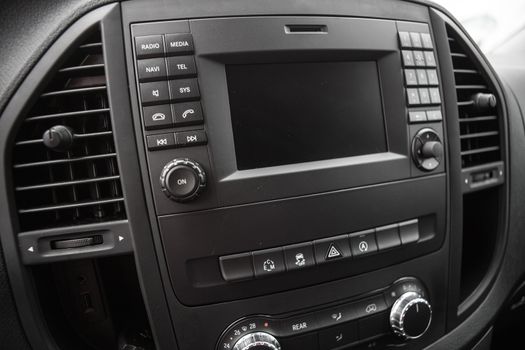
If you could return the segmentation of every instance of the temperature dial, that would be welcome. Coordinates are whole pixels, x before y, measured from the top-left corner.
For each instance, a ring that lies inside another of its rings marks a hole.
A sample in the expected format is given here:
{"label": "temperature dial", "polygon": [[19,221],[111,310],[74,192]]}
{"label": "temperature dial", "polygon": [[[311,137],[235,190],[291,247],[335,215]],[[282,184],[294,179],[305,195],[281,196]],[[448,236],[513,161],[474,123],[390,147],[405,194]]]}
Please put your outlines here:
{"label": "temperature dial", "polygon": [[232,350],[281,350],[281,346],[275,337],[265,332],[254,332],[256,333],[251,333],[244,336],[238,340]]}
{"label": "temperature dial", "polygon": [[202,167],[196,162],[185,157],[184,159],[175,159],[168,163],[163,169],[160,176],[160,182],[162,190],[167,197],[178,202],[186,202],[195,199],[206,186],[206,175]]}
{"label": "temperature dial", "polygon": [[419,131],[414,138],[412,144],[412,154],[414,162],[418,168],[424,171],[431,171],[436,169],[441,163],[443,156],[443,146],[439,136],[433,129],[426,128]]}
{"label": "temperature dial", "polygon": [[432,317],[432,310],[429,302],[416,292],[407,292],[397,299],[392,307],[390,315],[390,322],[393,332],[405,339],[416,339],[422,336],[428,329],[430,325]]}

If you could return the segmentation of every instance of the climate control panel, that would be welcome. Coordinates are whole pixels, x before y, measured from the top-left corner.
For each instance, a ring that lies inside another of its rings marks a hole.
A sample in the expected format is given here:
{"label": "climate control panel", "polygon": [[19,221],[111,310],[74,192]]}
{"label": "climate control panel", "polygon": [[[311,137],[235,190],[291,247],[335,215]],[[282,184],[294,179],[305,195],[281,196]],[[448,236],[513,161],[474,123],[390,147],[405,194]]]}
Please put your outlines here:
{"label": "climate control panel", "polygon": [[[301,350],[333,349],[345,346],[359,345],[374,339],[380,339],[384,342],[399,345],[424,335],[431,325],[432,309],[427,291],[421,282],[415,278],[402,278],[383,290],[371,294],[363,298],[335,305],[330,305],[297,314],[279,317],[260,315],[245,317],[233,323],[223,334],[218,341],[217,350],[232,349],[236,350],[253,349],[298,349],[301,342]],[[309,340],[308,345],[304,345],[305,335]]]}

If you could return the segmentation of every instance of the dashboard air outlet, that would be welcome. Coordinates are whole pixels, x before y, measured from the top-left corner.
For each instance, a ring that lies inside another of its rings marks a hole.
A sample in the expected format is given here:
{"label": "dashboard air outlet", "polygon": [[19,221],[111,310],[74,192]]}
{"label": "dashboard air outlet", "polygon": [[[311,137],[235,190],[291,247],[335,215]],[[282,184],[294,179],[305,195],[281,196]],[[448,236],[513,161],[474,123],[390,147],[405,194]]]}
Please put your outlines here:
{"label": "dashboard air outlet", "polygon": [[53,75],[42,93],[38,98],[20,127],[15,142],[13,157],[13,168],[17,207],[22,231],[83,224],[122,219],[126,217],[115,148],[107,91],[103,50],[100,30],[97,26],[87,34],[77,47],[70,51],[63,64]]}

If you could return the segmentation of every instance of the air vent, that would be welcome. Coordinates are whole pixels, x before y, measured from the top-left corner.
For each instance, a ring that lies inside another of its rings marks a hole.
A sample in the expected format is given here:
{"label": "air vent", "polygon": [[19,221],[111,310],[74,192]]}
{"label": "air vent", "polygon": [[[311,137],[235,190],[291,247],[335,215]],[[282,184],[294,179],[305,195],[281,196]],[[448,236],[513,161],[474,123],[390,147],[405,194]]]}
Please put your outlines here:
{"label": "air vent", "polygon": [[[453,65],[457,96],[460,127],[461,150],[462,168],[470,168],[502,160],[500,126],[500,118],[496,107],[486,100],[496,95],[488,81],[482,73],[473,55],[466,49],[467,45],[451,27],[447,26],[448,37]],[[479,97],[486,101],[478,101]]]}
{"label": "air vent", "polygon": [[[104,62],[100,29],[96,27],[88,35],[70,54],[63,65],[56,71],[44,91],[39,97],[18,131],[13,156],[13,167],[16,197],[20,225],[22,231],[123,219],[125,212],[112,129],[108,100]],[[70,138],[56,148],[57,135],[48,133],[51,128],[68,131]],[[43,134],[53,136],[44,143]]]}

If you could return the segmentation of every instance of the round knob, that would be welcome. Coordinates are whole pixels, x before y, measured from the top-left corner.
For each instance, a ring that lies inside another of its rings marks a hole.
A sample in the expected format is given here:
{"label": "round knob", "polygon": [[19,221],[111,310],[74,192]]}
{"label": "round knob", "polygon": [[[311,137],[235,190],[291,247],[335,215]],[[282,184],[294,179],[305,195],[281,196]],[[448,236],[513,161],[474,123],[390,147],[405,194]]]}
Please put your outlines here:
{"label": "round knob", "polygon": [[422,336],[428,329],[430,325],[432,317],[432,310],[430,304],[419,293],[413,292],[407,292],[398,299],[396,301],[392,307],[390,315],[390,323],[394,333],[406,339],[416,339]]}
{"label": "round knob", "polygon": [[45,131],[42,137],[44,145],[50,149],[60,152],[65,152],[72,147],[75,137],[74,133],[71,128],[62,125],[58,125],[52,127]]}
{"label": "round knob", "polygon": [[167,197],[178,202],[184,202],[189,201],[197,197],[202,190],[206,187],[206,173],[198,163],[189,159],[174,159],[165,166],[162,171],[160,177],[160,182],[162,190]]}
{"label": "round knob", "polygon": [[443,146],[439,136],[433,129],[426,128],[419,131],[414,138],[412,144],[412,154],[414,162],[418,168],[424,171],[431,171],[436,169],[441,163],[443,155]]}
{"label": "round knob", "polygon": [[251,333],[244,336],[238,340],[232,350],[279,350],[282,348],[276,338],[269,334],[264,332],[254,332],[256,333]]}

